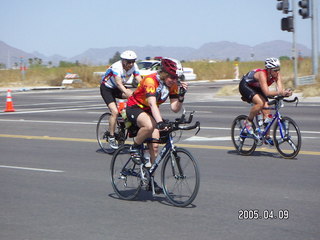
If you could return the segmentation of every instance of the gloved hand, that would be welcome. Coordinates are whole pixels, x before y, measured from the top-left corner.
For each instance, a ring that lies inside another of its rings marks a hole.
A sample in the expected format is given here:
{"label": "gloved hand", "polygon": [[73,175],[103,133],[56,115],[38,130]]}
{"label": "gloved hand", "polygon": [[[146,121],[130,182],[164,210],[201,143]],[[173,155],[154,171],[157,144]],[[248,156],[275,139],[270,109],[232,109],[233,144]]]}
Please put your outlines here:
{"label": "gloved hand", "polygon": [[185,82],[180,81],[180,85],[179,89],[178,98],[179,102],[183,102],[184,100],[184,96],[187,91],[188,86],[189,85]]}
{"label": "gloved hand", "polygon": [[184,97],[184,96],[187,91],[188,90],[183,87],[181,85],[179,88],[179,97]]}
{"label": "gloved hand", "polygon": [[168,130],[170,126],[169,123],[161,121],[162,122],[158,122],[156,128],[161,131],[162,130]]}

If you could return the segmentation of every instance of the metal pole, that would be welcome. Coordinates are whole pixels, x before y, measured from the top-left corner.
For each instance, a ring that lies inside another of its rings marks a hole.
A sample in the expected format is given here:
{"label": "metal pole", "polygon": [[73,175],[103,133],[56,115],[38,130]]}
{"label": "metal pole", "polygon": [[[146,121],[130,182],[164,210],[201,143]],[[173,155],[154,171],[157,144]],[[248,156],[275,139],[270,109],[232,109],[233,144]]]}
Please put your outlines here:
{"label": "metal pole", "polygon": [[313,75],[318,75],[318,30],[317,23],[318,25],[317,4],[317,0],[313,0],[312,3],[312,14],[311,18],[312,22],[312,53],[313,71]]}
{"label": "metal pole", "polygon": [[294,87],[297,87],[298,85],[298,67],[297,56],[296,39],[296,32],[297,26],[296,21],[295,4],[295,0],[292,0],[292,7],[293,25],[294,26],[293,33],[293,44],[292,48],[294,63],[294,67],[293,65],[294,71]]}

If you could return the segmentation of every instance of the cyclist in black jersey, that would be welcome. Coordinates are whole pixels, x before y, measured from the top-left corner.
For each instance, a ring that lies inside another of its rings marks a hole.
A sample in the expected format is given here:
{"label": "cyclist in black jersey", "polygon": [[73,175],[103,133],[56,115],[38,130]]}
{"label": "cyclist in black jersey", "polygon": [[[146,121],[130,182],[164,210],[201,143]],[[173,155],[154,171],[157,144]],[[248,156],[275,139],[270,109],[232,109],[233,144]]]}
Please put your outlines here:
{"label": "cyclist in black jersey", "polygon": [[[267,58],[265,61],[265,69],[255,69],[249,72],[245,75],[242,78],[239,85],[239,90],[242,96],[242,100],[246,101],[253,104],[245,124],[248,133],[253,134],[252,122],[254,117],[258,114],[259,110],[263,112],[264,119],[270,114],[270,110],[262,109],[268,107],[268,101],[267,96],[274,96],[278,95],[287,96],[292,96],[292,90],[284,90],[281,76],[280,71],[280,61],[276,58]],[[274,91],[269,90],[269,86],[275,82],[276,84],[276,90]],[[272,139],[267,137],[266,138],[269,144],[273,145]]]}

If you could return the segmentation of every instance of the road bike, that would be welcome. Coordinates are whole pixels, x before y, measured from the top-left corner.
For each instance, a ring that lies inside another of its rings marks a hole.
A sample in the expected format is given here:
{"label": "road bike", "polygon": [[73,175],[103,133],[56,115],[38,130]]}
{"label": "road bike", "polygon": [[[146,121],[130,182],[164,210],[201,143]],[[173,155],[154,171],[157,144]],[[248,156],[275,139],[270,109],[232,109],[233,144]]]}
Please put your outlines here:
{"label": "road bike", "polygon": [[[198,128],[197,134],[200,129],[200,123],[198,120],[194,125],[190,125],[194,114],[191,112],[187,120],[185,117],[185,111],[181,117],[172,122],[168,122],[169,127],[169,131],[160,131],[160,139],[148,139],[141,146],[141,161],[139,161],[130,154],[130,145],[126,144],[119,148],[113,155],[110,167],[112,187],[120,199],[131,200],[137,197],[141,189],[149,190],[151,185],[152,194],[155,195],[154,180],[153,175],[162,161],[161,176],[161,180],[163,191],[168,201],[175,206],[180,207],[185,207],[192,203],[196,197],[199,189],[200,181],[200,175],[197,161],[189,151],[183,148],[174,146],[174,136],[176,131],[181,130],[189,130]],[[145,167],[146,160],[145,156],[147,151],[146,142],[156,142],[164,145],[150,168]]]}
{"label": "road bike", "polygon": [[[116,149],[111,148],[108,142],[108,138],[110,135],[109,126],[110,128],[109,119],[111,115],[110,111],[105,113],[104,113],[99,117],[98,122],[96,128],[96,136],[98,143],[100,147],[103,152],[111,154],[114,153]],[[130,124],[122,114],[122,112],[124,108],[125,102],[120,100],[117,104],[118,111],[118,115],[116,119],[116,126],[114,134],[115,139],[118,145],[119,146],[123,145],[128,137],[129,133],[128,129]],[[130,133],[134,133],[133,129]]]}
{"label": "road bike", "polygon": [[269,102],[269,106],[275,105],[272,107],[264,108],[274,110],[274,114],[267,125],[266,123],[264,129],[257,116],[255,117],[256,121],[256,125],[253,121],[253,128],[254,134],[249,134],[245,127],[244,122],[248,117],[245,115],[240,115],[235,118],[232,123],[231,128],[231,137],[234,145],[238,153],[242,155],[251,155],[255,150],[257,146],[261,146],[265,141],[271,128],[272,125],[274,125],[273,132],[273,141],[276,148],[282,157],[290,159],[296,157],[300,151],[301,145],[301,134],[298,126],[294,120],[289,117],[283,116],[280,113],[280,109],[284,106],[283,102],[296,102],[296,107],[299,101],[297,97],[291,100],[284,99],[284,96],[275,96],[273,100]]}

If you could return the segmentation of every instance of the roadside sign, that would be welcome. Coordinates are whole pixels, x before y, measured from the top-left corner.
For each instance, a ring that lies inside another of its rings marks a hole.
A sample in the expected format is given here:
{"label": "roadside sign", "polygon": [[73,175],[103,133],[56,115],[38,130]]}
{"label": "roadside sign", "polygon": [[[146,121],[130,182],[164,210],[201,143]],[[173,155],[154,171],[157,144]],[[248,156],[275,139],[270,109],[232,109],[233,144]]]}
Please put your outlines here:
{"label": "roadside sign", "polygon": [[310,76],[306,76],[298,77],[298,85],[303,85],[314,84],[315,82],[315,75],[308,75]]}

